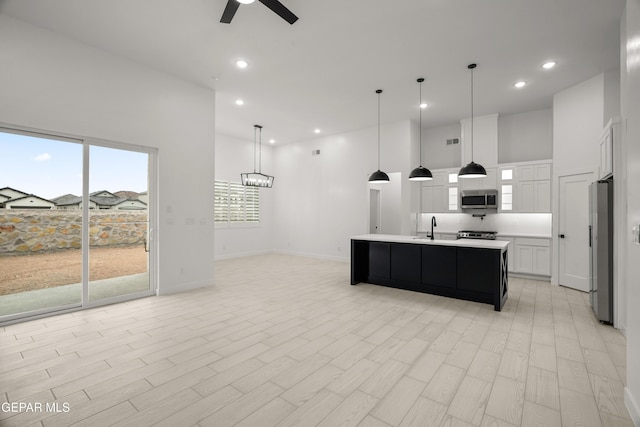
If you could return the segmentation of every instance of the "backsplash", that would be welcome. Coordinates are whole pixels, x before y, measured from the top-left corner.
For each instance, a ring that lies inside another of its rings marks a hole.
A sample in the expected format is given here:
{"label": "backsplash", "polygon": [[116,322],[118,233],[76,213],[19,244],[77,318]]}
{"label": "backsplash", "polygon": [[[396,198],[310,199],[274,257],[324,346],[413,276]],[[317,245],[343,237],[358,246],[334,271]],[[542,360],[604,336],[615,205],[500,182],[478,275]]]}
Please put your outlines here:
{"label": "backsplash", "polygon": [[500,234],[529,235],[538,235],[551,236],[552,232],[552,214],[548,213],[525,213],[487,214],[483,219],[464,213],[436,213],[434,214],[422,213],[419,218],[418,231],[423,232],[430,231],[432,215],[436,217],[437,225],[434,232],[455,232],[462,230],[496,231]]}

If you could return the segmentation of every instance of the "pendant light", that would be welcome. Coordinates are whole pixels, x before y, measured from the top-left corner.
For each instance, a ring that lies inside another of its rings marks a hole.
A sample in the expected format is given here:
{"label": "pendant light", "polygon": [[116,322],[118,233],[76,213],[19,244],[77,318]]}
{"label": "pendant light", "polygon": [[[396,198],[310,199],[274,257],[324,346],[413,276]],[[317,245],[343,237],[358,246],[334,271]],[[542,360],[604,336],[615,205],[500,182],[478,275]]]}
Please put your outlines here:
{"label": "pendant light", "polygon": [[412,170],[410,174],[408,179],[412,181],[426,181],[434,179],[430,170],[422,166],[422,135],[421,137],[422,129],[422,106],[421,108],[422,100],[421,89],[424,78],[418,78],[417,81],[419,84],[420,89],[419,108],[419,146],[420,150],[419,167]]}
{"label": "pendant light", "polygon": [[473,124],[474,126],[473,111],[473,69],[475,69],[477,65],[475,63],[468,65],[468,69],[471,70],[471,162],[465,166],[461,168],[458,174],[458,178],[482,178],[487,176],[485,168],[481,165],[473,161],[473,145],[474,131]]}
{"label": "pendant light", "polygon": [[382,92],[381,88],[375,91],[378,95],[378,170],[370,175],[368,182],[378,184],[382,183],[387,183],[390,181],[388,175],[384,172],[380,170],[380,95]]}
{"label": "pendant light", "polygon": [[[241,173],[241,177],[242,185],[245,186],[272,188],[274,177],[261,173],[261,144],[262,126],[258,125],[254,125],[254,168],[253,173]],[[256,134],[259,133],[259,147],[258,170],[256,173],[256,147],[257,143]]]}

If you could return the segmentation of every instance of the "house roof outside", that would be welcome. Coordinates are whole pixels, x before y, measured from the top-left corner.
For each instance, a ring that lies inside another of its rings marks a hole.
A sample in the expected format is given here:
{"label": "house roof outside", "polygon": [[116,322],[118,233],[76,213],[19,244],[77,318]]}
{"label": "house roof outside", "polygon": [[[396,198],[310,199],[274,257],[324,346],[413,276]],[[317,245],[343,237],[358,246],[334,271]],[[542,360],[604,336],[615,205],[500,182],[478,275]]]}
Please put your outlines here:
{"label": "house roof outside", "polygon": [[[104,190],[90,193],[89,199],[99,207],[113,207],[128,201],[134,201],[138,202],[142,205],[147,206],[147,203],[138,198],[139,194],[145,194],[132,191],[121,191],[114,193]],[[31,197],[54,204],[56,206],[69,206],[80,205],[83,197],[72,194],[67,194],[50,199],[46,199],[33,194],[26,193],[22,191],[9,187],[3,187],[0,191],[5,190],[23,194],[23,196],[13,198],[9,195],[0,193],[0,206],[4,206],[6,202],[24,199]]]}
{"label": "house roof outside", "polygon": [[28,199],[34,198],[45,202],[51,204],[51,207],[55,206],[54,202],[48,199],[43,198],[32,194],[28,194],[28,195],[21,197],[16,198],[9,200],[4,201],[2,205],[13,204],[20,201],[25,201]]}
{"label": "house roof outside", "polygon": [[0,195],[6,196],[7,197],[12,198],[12,197],[7,195],[6,193],[14,192],[19,193],[25,196],[30,194],[19,190],[15,189],[11,187],[2,187],[4,188],[0,188]]}
{"label": "house roof outside", "polygon": [[52,203],[53,202],[58,206],[65,206],[70,205],[79,204],[81,200],[81,197],[73,195],[74,194],[67,194],[51,199]]}

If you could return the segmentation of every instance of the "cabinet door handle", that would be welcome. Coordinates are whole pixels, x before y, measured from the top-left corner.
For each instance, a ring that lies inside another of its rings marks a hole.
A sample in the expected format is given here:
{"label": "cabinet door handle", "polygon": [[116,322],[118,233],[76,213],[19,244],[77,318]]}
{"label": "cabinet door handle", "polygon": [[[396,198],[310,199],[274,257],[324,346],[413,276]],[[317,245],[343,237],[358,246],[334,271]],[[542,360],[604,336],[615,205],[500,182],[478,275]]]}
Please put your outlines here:
{"label": "cabinet door handle", "polygon": [[558,234],[558,237],[564,239],[565,237],[565,235],[563,234]]}

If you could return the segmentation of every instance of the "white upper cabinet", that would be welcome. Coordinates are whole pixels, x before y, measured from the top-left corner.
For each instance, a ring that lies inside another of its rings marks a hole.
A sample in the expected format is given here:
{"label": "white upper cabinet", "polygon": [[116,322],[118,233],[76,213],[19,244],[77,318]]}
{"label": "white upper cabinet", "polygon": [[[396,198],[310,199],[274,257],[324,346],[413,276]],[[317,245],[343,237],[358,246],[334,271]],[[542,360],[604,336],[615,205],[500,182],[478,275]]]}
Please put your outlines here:
{"label": "white upper cabinet", "polygon": [[438,171],[432,171],[433,176],[433,180],[423,182],[421,189],[421,211],[425,213],[433,213],[458,212],[457,201],[457,183],[451,184],[452,176],[457,178],[457,170],[440,170]]}
{"label": "white upper cabinet", "polygon": [[480,189],[497,189],[497,180],[496,176],[497,168],[490,168],[486,168],[487,176],[483,178],[463,179],[459,180],[461,190]]}
{"label": "white upper cabinet", "polygon": [[613,152],[614,138],[620,127],[616,127],[616,123],[612,119],[605,128],[599,142],[599,174],[598,172],[599,179],[603,179],[607,178],[613,174]]}
{"label": "white upper cabinet", "polygon": [[498,180],[501,199],[500,208],[501,212],[536,213],[546,213],[551,212],[551,161],[535,163],[528,162],[524,164],[504,165],[501,166]]}

